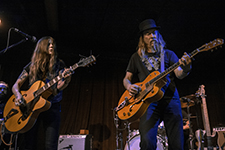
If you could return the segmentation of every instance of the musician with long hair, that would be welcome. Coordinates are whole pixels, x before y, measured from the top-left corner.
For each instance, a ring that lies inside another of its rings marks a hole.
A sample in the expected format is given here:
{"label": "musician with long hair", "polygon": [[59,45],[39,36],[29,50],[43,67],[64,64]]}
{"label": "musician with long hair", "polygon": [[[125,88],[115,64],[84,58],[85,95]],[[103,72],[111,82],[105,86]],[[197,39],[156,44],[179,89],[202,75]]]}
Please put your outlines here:
{"label": "musician with long hair", "polygon": [[[148,76],[151,72],[158,71],[162,73],[171,66],[179,61],[181,65],[166,75],[166,80],[162,80],[165,84],[160,90],[162,90],[164,94],[163,98],[157,101],[150,104],[147,110],[144,114],[140,119],[139,127],[141,140],[140,145],[140,150],[155,150],[157,147],[157,134],[158,126],[163,120],[165,126],[166,132],[168,139],[168,148],[172,150],[182,150],[184,141],[183,132],[183,123],[181,109],[181,105],[179,95],[175,85],[174,78],[175,77],[182,79],[188,75],[191,69],[191,60],[189,55],[186,52],[180,60],[177,56],[173,51],[166,49],[165,45],[166,45],[159,31],[160,26],[156,26],[154,19],[147,19],[140,23],[139,27],[140,31],[140,36],[138,45],[137,50],[131,57],[126,71],[126,74],[123,80],[124,87],[128,90],[130,95],[135,97],[141,90],[141,87],[136,84],[132,84],[133,79],[135,74],[137,76],[140,82],[144,81]],[[161,86],[157,84],[153,86]],[[145,85],[146,87],[151,85]],[[156,90],[151,92],[157,92]]]}
{"label": "musician with long hair", "polygon": [[54,38],[47,36],[40,39],[37,43],[30,63],[26,66],[24,68],[21,74],[13,86],[12,91],[16,98],[15,101],[16,105],[20,105],[23,101],[23,97],[20,91],[21,86],[23,85],[26,80],[29,80],[29,86],[33,85],[36,81],[40,80],[47,83],[60,74],[62,74],[63,78],[52,86],[50,90],[52,94],[47,99],[51,104],[50,109],[41,113],[38,117],[37,120],[32,128],[24,134],[24,146],[26,150],[33,150],[37,149],[37,141],[41,139],[38,138],[38,134],[39,126],[43,125],[41,129],[45,131],[44,132],[45,146],[44,144],[45,149],[57,150],[60,122],[60,110],[61,112],[60,102],[62,99],[62,90],[67,87],[71,79],[70,75],[73,73],[70,70],[65,68],[65,64],[62,60],[57,58],[56,44]]}

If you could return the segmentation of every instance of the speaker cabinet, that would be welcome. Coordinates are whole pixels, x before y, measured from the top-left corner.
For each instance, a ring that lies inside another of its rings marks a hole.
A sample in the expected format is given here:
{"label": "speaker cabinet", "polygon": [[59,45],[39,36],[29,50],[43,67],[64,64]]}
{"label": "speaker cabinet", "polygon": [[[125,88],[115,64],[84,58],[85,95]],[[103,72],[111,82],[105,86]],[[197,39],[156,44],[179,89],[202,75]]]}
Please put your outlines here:
{"label": "speaker cabinet", "polygon": [[88,134],[90,135],[60,135],[59,137],[58,146],[58,150],[91,150],[92,148],[92,135]]}

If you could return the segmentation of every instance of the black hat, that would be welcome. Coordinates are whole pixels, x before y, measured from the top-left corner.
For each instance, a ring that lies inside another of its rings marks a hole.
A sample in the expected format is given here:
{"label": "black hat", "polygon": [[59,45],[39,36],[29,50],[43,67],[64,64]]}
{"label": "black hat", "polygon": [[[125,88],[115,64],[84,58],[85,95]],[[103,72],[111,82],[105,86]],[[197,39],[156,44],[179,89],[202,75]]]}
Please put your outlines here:
{"label": "black hat", "polygon": [[140,34],[144,31],[150,29],[160,29],[160,27],[158,26],[156,26],[155,21],[152,19],[147,19],[143,21],[139,24],[139,31],[140,29],[139,34]]}

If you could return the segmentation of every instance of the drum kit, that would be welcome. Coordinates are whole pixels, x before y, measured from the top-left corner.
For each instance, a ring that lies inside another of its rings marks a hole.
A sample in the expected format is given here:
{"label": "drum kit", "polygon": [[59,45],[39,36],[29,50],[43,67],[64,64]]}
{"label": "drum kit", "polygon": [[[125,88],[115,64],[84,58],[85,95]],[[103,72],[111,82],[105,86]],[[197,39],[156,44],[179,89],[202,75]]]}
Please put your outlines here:
{"label": "drum kit", "polygon": [[[140,141],[140,135],[139,130],[130,130],[130,124],[129,122],[128,129],[128,134],[126,144],[124,150],[138,150],[140,149],[139,145]],[[159,124],[158,128],[157,141],[157,149],[155,150],[168,150],[168,140],[166,134],[165,126],[163,121]],[[195,116],[191,116],[190,111],[190,107],[196,105],[194,104],[200,100],[197,99],[199,98],[194,95],[190,95],[182,97],[180,99],[181,104],[181,108],[186,108],[187,110],[187,114],[188,116],[187,120],[191,123],[191,118],[196,118]],[[189,140],[192,141],[193,141],[194,135],[191,126],[189,128]]]}
{"label": "drum kit", "polygon": [[[140,141],[140,135],[139,130],[132,130],[131,132],[131,129],[128,133],[128,139],[125,146],[124,150],[138,150],[140,149],[139,145]],[[155,150],[167,150],[168,148],[168,143],[166,134],[163,120],[158,127],[157,142],[157,149]]]}
{"label": "drum kit", "polygon": [[194,149],[194,140],[195,138],[193,130],[191,124],[191,119],[193,118],[197,118],[197,116],[191,116],[190,109],[190,107],[194,106],[196,104],[201,102],[200,98],[198,98],[200,97],[194,94],[190,94],[192,95],[188,95],[180,98],[181,104],[181,108],[186,108],[187,112],[187,119],[186,119],[189,123],[189,148],[192,150]]}

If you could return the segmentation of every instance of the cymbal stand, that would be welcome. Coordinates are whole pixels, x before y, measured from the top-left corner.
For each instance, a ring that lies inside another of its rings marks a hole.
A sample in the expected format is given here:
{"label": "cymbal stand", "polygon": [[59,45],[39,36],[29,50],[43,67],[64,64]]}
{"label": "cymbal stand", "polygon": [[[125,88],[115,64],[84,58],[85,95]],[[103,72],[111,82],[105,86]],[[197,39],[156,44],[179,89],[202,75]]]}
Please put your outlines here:
{"label": "cymbal stand", "polygon": [[130,125],[131,123],[130,122],[126,122],[127,126],[126,124],[128,133],[127,134],[127,138],[126,142],[128,146],[128,150],[130,150],[130,142],[129,144],[131,130],[130,129]]}
{"label": "cymbal stand", "polygon": [[15,146],[14,145],[15,148],[13,149],[17,150],[17,145],[18,137],[18,133],[16,133],[15,138],[15,144],[14,142]]}
{"label": "cymbal stand", "polygon": [[[121,132],[119,134],[119,119],[117,113],[115,113],[114,120],[116,127],[116,150],[122,150],[123,146],[123,138]],[[119,140],[121,142],[120,149],[119,146]]]}
{"label": "cymbal stand", "polygon": [[194,141],[194,135],[191,125],[190,115],[191,117],[190,110],[190,106],[189,108],[190,102],[191,101],[188,97],[187,99],[187,110],[189,125],[189,139],[190,149],[193,150],[194,150],[193,139]]}
{"label": "cymbal stand", "polygon": [[126,127],[122,128],[118,128],[120,127],[120,120],[117,114],[117,107],[113,109],[113,112],[114,124],[116,128],[116,150],[123,150],[123,131],[126,130]]}

